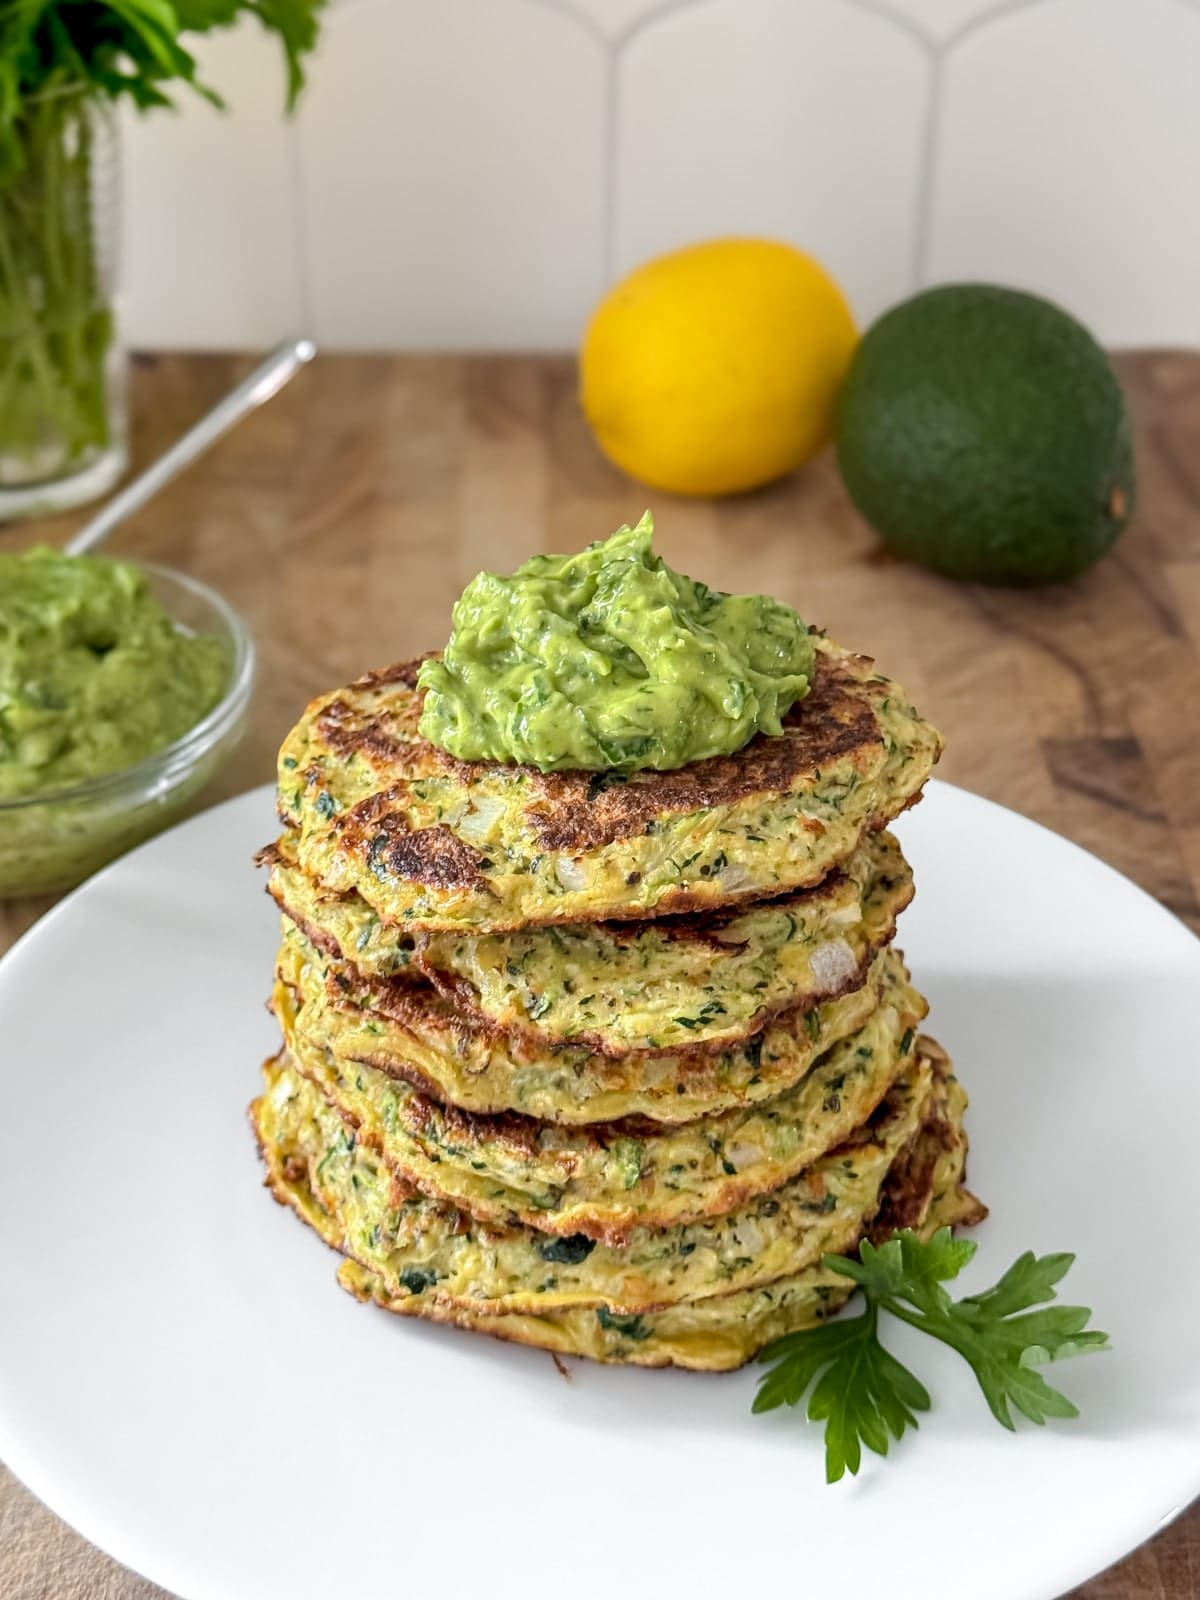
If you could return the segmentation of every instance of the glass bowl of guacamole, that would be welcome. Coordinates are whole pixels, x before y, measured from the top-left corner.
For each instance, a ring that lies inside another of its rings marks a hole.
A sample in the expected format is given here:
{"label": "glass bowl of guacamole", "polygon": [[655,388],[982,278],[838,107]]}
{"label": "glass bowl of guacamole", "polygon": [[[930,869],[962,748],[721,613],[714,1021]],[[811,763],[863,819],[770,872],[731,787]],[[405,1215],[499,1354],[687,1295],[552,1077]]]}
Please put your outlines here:
{"label": "glass bowl of guacamole", "polygon": [[224,762],[243,731],[254,671],[254,647],[242,622],[220,595],[195,579],[169,569],[39,548],[17,554],[0,552],[0,899],[65,890],[177,818]]}

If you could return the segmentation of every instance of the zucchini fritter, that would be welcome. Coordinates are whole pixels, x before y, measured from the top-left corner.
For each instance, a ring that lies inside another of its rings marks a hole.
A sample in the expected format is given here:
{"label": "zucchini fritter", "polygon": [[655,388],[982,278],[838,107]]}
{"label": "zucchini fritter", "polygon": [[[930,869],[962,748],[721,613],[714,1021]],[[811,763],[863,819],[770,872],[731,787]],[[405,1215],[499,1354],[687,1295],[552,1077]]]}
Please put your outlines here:
{"label": "zucchini fritter", "polygon": [[[277,1199],[292,1206],[331,1246],[348,1254],[338,1279],[351,1292],[401,1314],[416,1315],[562,1353],[647,1366],[675,1365],[721,1371],[742,1365],[770,1340],[833,1315],[847,1299],[851,1285],[818,1262],[754,1287],[726,1288],[656,1308],[631,1309],[604,1303],[559,1305],[549,1290],[521,1310],[494,1311],[440,1294],[426,1267],[401,1266],[392,1250],[391,1215],[381,1221],[378,1239],[340,1211],[315,1173],[315,1150],[302,1154],[286,1141],[272,1142],[273,1120],[264,1108],[277,1087],[256,1103],[255,1118],[268,1166],[268,1181]],[[978,1221],[984,1210],[962,1186],[966,1149],[961,1118],[967,1101],[940,1048],[920,1039],[922,1097],[874,1193],[884,1214],[904,1214],[923,1234],[943,1225]],[[864,1231],[871,1231],[871,1206],[835,1249],[852,1249]],[[470,1249],[487,1251],[474,1237],[487,1235],[463,1218]],[[542,1259],[537,1272],[556,1276],[560,1268]]]}
{"label": "zucchini fritter", "polygon": [[814,884],[852,853],[865,833],[882,827],[916,798],[941,750],[940,737],[871,661],[818,638],[813,690],[788,713],[782,736],[758,736],[739,752],[667,772],[641,771],[632,774],[542,773],[531,767],[459,761],[419,738],[418,661],[384,669],[312,702],[280,750],[279,797],[284,823],[296,830],[298,866],[338,894],[357,891],[382,920],[415,930],[503,931],[542,923],[642,918],[775,896]]}
{"label": "zucchini fritter", "polygon": [[434,982],[461,1013],[476,1013],[485,1023],[550,1047],[568,1042],[617,1057],[636,1051],[672,1052],[705,1044],[717,1050],[760,1031],[770,1016],[841,993],[860,976],[867,955],[893,936],[897,917],[912,897],[912,875],[894,838],[886,832],[866,839],[849,860],[814,889],[746,907],[642,922],[561,924],[501,934],[409,934],[379,920],[359,894],[335,895],[313,883],[294,865],[292,841],[285,838],[275,854],[269,889],[285,914],[325,951],[347,961],[366,977],[420,974]]}
{"label": "zucchini fritter", "polygon": [[598,1360],[722,1370],[740,1365],[773,1339],[833,1314],[852,1291],[827,1258],[894,1229],[976,1221],[983,1210],[964,1187],[963,1095],[943,1051],[917,1033],[927,1008],[890,941],[913,891],[912,874],[886,824],[916,800],[941,750],[940,737],[871,661],[816,635],[811,691],[785,715],[782,734],[757,736],[736,753],[665,770],[567,771],[453,757],[420,737],[419,661],[389,667],[312,702],[280,750],[278,800],[284,835],[261,854],[283,922],[272,1000],[285,1040],[250,1111],[273,1191],[345,1257],[338,1278],[352,1294],[392,1310]]}
{"label": "zucchini fritter", "polygon": [[809,1009],[782,1013],[759,1034],[725,1051],[693,1050],[666,1056],[650,1053],[611,1058],[576,1046],[547,1047],[519,1037],[511,1038],[466,1018],[437,993],[395,980],[362,981],[353,970],[321,953],[286,918],[277,969],[276,1006],[296,1013],[296,1027],[310,1043],[329,1050],[342,1063],[363,1063],[409,1083],[430,1098],[475,1113],[513,1112],[562,1125],[609,1122],[640,1115],[656,1123],[675,1124],[775,1097],[796,1083],[822,1052],[864,1024],[879,1003],[880,989],[894,969],[885,952],[877,956],[851,992]]}
{"label": "zucchini fritter", "polygon": [[266,1093],[255,1103],[254,1122],[263,1145],[274,1150],[277,1165],[304,1163],[315,1200],[340,1220],[349,1251],[382,1275],[391,1292],[418,1292],[447,1305],[494,1313],[603,1305],[623,1315],[766,1283],[801,1272],[828,1252],[851,1245],[876,1209],[887,1170],[920,1125],[932,1075],[928,1060],[911,1058],[872,1117],[843,1146],[824,1155],[791,1182],[722,1216],[667,1229],[633,1228],[619,1247],[574,1234],[563,1239],[528,1227],[483,1223],[398,1181],[309,1082],[282,1057],[265,1065]]}
{"label": "zucchini fritter", "polygon": [[662,1228],[730,1212],[758,1195],[781,1187],[864,1123],[910,1061],[915,1033],[927,1008],[896,959],[884,972],[880,1003],[861,1029],[831,1047],[796,1085],[776,1098],[671,1127],[631,1120],[570,1129],[512,1114],[486,1117],[434,1102],[403,1081],[365,1065],[341,1062],[332,1052],[310,1043],[299,1028],[286,990],[275,1001],[291,1066],[314,1085],[394,1176],[433,1198],[447,1200],[485,1221],[516,1220],[553,1234],[577,1234],[619,1245],[638,1227]]}

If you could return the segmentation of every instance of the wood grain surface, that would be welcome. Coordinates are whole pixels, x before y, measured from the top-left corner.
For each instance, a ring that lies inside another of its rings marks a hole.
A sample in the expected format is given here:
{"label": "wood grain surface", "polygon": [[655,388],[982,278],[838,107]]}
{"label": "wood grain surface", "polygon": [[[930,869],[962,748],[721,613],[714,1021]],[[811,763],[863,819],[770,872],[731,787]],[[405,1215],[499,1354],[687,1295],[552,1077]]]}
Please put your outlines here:
{"label": "wood grain surface", "polygon": [[[250,623],[260,650],[260,672],[249,735],[205,800],[215,801],[272,778],[275,746],[308,698],[367,669],[442,643],[453,598],[481,566],[510,568],[535,549],[574,549],[654,506],[661,552],[674,564],[720,587],[771,592],[795,604],[844,643],[874,654],[948,737],[941,775],[1049,825],[1114,864],[1200,932],[1200,355],[1146,352],[1119,360],[1135,416],[1142,493],[1134,527],[1101,565],[1074,585],[1024,594],[951,584],[885,557],[849,505],[828,457],[771,490],[719,504],[676,500],[629,483],[599,457],[575,407],[573,366],[566,358],[325,356],[115,536],[114,551],[183,567],[223,591]],[[0,1595],[5,1600],[150,1600],[164,1593],[95,1552],[0,1469]],[[251,365],[241,356],[143,358],[134,368],[136,462],[153,458]],[[1194,1507],[1156,1540],[1077,1592],[1078,1600],[1195,1600],[1200,1593],[1200,1507]],[[0,529],[0,549],[64,539],[70,523]],[[12,940],[45,909],[45,902],[0,907],[0,944]]]}

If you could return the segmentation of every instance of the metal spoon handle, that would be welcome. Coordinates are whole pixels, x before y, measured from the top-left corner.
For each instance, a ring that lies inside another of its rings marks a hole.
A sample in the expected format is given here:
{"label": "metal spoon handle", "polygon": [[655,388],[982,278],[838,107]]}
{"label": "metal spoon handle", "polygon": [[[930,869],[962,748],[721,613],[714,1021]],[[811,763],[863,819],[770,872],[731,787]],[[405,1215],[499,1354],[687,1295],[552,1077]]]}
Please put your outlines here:
{"label": "metal spoon handle", "polygon": [[316,353],[316,345],[307,338],[283,343],[145,471],[122,490],[64,546],[67,554],[77,555],[96,548],[118,524],[142,506],[220,438],[239,420],[274,396]]}

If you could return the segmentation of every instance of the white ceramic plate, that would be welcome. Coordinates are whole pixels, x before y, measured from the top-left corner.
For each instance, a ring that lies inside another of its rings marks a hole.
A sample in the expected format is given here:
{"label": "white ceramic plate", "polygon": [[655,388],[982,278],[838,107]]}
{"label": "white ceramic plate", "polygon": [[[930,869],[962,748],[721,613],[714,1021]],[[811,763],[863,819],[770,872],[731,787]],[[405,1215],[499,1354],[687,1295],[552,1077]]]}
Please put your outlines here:
{"label": "white ceramic plate", "polygon": [[548,1356],[358,1307],[334,1283],[335,1258],[263,1191],[244,1111],[276,1032],[265,1012],[276,922],[248,859],[273,830],[270,794],[250,794],[189,822],[117,863],[53,912],[0,965],[0,1455],[46,1502],[106,1551],[189,1600],[393,1600],[406,1595],[525,1600],[533,1589],[607,1600],[628,1590],[705,1595],[831,1593],[862,1560],[892,1600],[956,1593],[977,1600],[1038,1600],[1059,1595],[1151,1535],[1200,1490],[1200,1278],[1195,1237],[1195,1130],[1200,1124],[1200,942],[1140,891],[1080,850],[1009,812],[940,784],[899,827],[919,886],[900,939],[971,1095],[972,1184],[993,1208],[964,1286],[984,1287],[1024,1248],[1078,1252],[1065,1288],[1114,1336],[1113,1352],[1065,1364],[1052,1375],[1082,1406],[1081,1420],[1007,1435],[992,1422],[967,1370],[949,1353],[901,1327],[888,1333],[935,1393],[935,1410],[885,1463],[869,1457],[859,1480],[824,1486],[820,1431],[789,1412],[752,1418],[755,1369],[724,1378],[573,1365],[566,1382]]}

